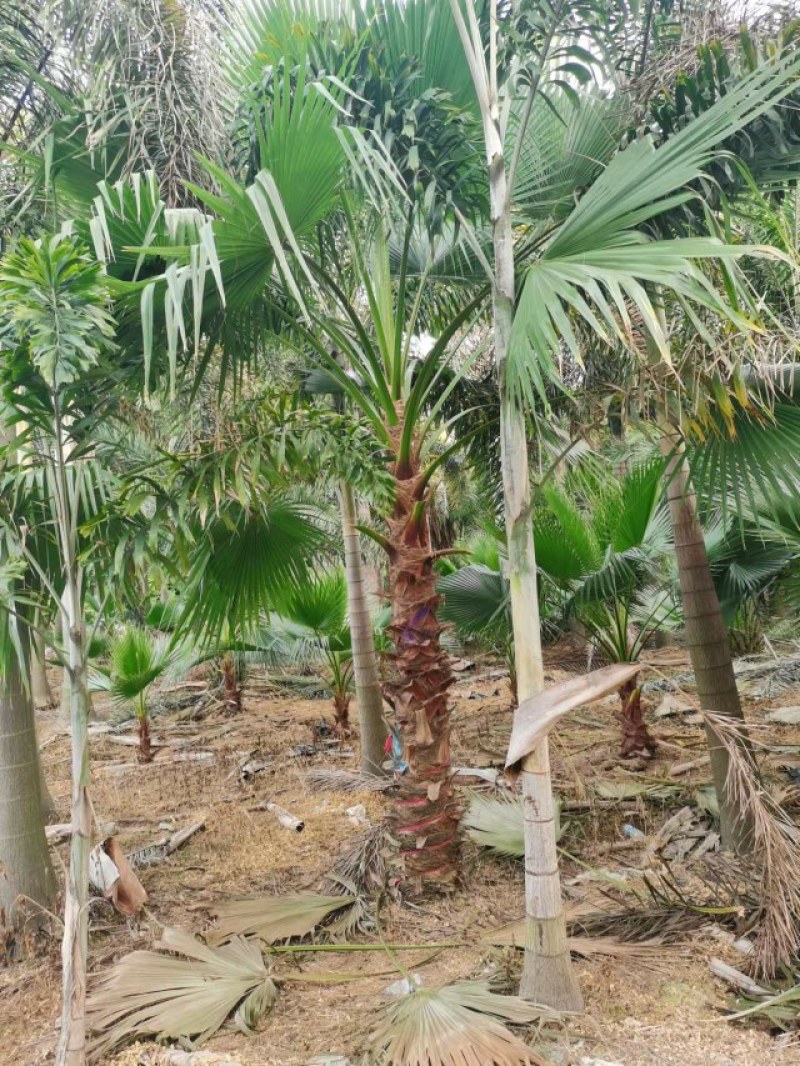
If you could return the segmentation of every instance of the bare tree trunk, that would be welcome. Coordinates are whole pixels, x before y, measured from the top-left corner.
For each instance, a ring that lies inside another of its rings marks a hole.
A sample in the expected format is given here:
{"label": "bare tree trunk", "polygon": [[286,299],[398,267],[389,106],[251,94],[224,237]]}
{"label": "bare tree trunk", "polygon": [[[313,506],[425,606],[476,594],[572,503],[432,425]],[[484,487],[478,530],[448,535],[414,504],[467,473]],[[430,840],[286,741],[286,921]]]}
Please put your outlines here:
{"label": "bare tree trunk", "polygon": [[46,667],[45,642],[39,625],[40,621],[40,616],[37,610],[34,626],[31,631],[32,635],[31,644],[31,689],[35,708],[52,708],[55,704],[47,676]]}
{"label": "bare tree trunk", "polygon": [[381,774],[387,732],[383,716],[383,699],[371,616],[369,608],[359,533],[356,527],[356,510],[352,487],[343,479],[340,483],[340,500],[350,629],[361,747],[361,770],[366,773]]}
{"label": "bare tree trunk", "polygon": [[[524,700],[544,690],[544,678],[538,600],[538,586],[533,535],[529,465],[524,414],[506,395],[505,370],[514,316],[515,274],[511,213],[497,101],[490,99],[490,113],[484,115],[494,250],[493,314],[496,370],[500,397],[501,458],[518,699]],[[523,761],[524,830],[526,903],[526,942],[520,996],[562,1010],[582,1010],[583,1002],[571,962],[561,891],[548,743],[547,739]]]}
{"label": "bare tree trunk", "polygon": [[[490,199],[494,259],[492,280],[495,357],[500,403],[501,458],[518,698],[522,701],[542,691],[544,679],[525,420],[523,411],[511,402],[506,389],[505,374],[514,316],[515,272],[510,188],[506,168],[504,134],[498,91],[498,10],[496,0],[489,4],[489,48],[485,44],[473,5],[451,0],[451,8],[475,88],[483,125]],[[572,969],[561,893],[548,745],[546,740],[523,762],[524,830],[526,902],[526,944],[520,996],[563,1010],[582,1010],[582,997]],[[513,92],[512,77],[507,74],[506,92]],[[533,85],[528,89],[530,103],[534,95]]]}
{"label": "bare tree trunk", "polygon": [[72,785],[70,862],[65,887],[65,921],[62,948],[62,1009],[61,1030],[56,1055],[56,1066],[86,1066],[86,975],[88,952],[88,880],[91,831],[91,810],[88,793],[89,777],[88,719],[89,709],[86,663],[86,637],[77,589],[73,583],[65,603],[66,615],[64,621],[67,643],[72,762]]}
{"label": "bare tree trunk", "polygon": [[0,907],[9,925],[14,921],[15,902],[19,896],[26,896],[45,907],[52,907],[56,885],[44,828],[33,702],[23,684],[19,666],[12,651],[0,674],[0,816]]}
{"label": "bare tree trunk", "polygon": [[[674,432],[667,428],[662,435],[662,450],[668,461],[666,472],[668,498],[682,598],[686,637],[700,703],[703,709],[743,722],[744,717],[734,674],[726,628],[713,580],[682,445]],[[747,854],[752,850],[753,826],[750,816],[736,807],[728,793],[729,754],[725,746],[713,729],[706,727],[712,772],[720,810],[720,833],[722,845],[738,854]]]}

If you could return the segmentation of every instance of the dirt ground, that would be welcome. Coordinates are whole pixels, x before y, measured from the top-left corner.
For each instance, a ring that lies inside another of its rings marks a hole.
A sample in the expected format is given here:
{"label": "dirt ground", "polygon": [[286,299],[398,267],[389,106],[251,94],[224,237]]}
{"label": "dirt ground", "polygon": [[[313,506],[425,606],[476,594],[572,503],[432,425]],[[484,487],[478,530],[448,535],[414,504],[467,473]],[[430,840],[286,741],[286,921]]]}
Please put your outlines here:
{"label": "dirt ground", "polygon": [[[371,822],[381,819],[385,798],[373,793],[323,793],[309,786],[310,767],[355,768],[357,741],[308,757],[291,755],[292,746],[311,744],[313,723],[332,713],[325,700],[300,700],[270,693],[256,677],[245,690],[244,710],[236,716],[217,710],[200,722],[176,711],[154,718],[153,735],[160,748],[152,765],[137,765],[133,748],[102,732],[92,738],[92,796],[98,822],[115,822],[119,842],[130,852],[202,818],[206,827],[162,864],[139,872],[150,899],[143,919],[128,922],[100,900],[92,907],[91,968],[94,974],[134,947],[147,947],[165,924],[199,933],[210,926],[214,904],[229,898],[316,888],[334,858],[364,832],[344,812],[360,802]],[[575,961],[587,1008],[583,1015],[529,1034],[538,1051],[560,1066],[596,1059],[632,1066],[752,1066],[800,1064],[800,1045],[785,1046],[763,1031],[729,1023],[720,1011],[731,991],[709,973],[708,960],[714,955],[745,969],[742,955],[708,929],[699,929],[679,945],[668,944],[643,959],[598,956]],[[680,714],[659,718],[652,727],[662,744],[658,758],[641,770],[620,766],[615,754],[617,731],[613,699],[578,712],[558,731],[552,746],[556,787],[565,804],[564,883],[571,905],[602,899],[604,869],[635,881],[645,860],[646,842],[626,839],[622,826],[633,825],[649,837],[710,779],[707,764],[670,777],[674,765],[702,758],[705,743],[699,726]],[[385,953],[304,955],[295,980],[283,984],[279,1001],[253,1038],[226,1029],[209,1043],[209,1049],[230,1054],[246,1066],[305,1066],[317,1055],[340,1053],[358,1061],[374,1023],[384,987],[397,978]],[[454,896],[414,905],[385,904],[379,918],[385,940],[421,946],[402,960],[429,985],[489,974],[518,964],[512,949],[492,948],[482,939],[488,931],[522,917],[523,879],[521,862],[489,856],[466,844],[464,885]],[[22,1066],[50,1061],[59,1009],[59,944],[56,939],[34,956],[0,969],[0,1062]],[[488,766],[502,762],[511,719],[506,683],[495,669],[480,666],[460,674],[454,693],[453,742],[455,766]],[[54,711],[40,715],[44,771],[62,821],[68,817],[68,742]],[[768,742],[783,758],[800,751],[800,728],[774,724]],[[306,822],[304,833],[287,832],[269,812],[254,809],[265,798],[273,799]],[[748,717],[759,722],[774,708],[800,704],[798,691],[785,691],[773,700],[748,700]],[[673,674],[687,668],[678,648],[652,653],[659,672]],[[667,796],[626,796],[626,783],[643,781],[667,789]],[[104,1063],[134,1066],[143,1052],[139,1045]],[[598,799],[597,784],[615,782],[622,797]],[[245,781],[239,768],[249,760],[269,766]],[[550,655],[550,681],[565,677],[556,652]],[[431,961],[429,944],[454,941],[464,945],[441,950]],[[653,692],[644,701],[650,711],[662,702],[663,693]],[[65,843],[53,848],[59,866],[67,860]],[[100,721],[109,713],[98,703]]]}

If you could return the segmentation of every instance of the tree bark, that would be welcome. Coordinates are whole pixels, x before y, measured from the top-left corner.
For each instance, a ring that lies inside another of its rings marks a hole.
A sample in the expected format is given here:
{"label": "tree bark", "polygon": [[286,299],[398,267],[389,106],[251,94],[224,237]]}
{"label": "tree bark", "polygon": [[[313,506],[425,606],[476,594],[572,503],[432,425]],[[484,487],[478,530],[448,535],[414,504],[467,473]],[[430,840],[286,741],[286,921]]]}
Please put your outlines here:
{"label": "tree bark", "polygon": [[[503,482],[510,591],[518,699],[524,700],[544,690],[544,678],[538,600],[538,586],[533,534],[529,469],[524,412],[507,397],[505,371],[514,316],[515,274],[511,214],[497,105],[494,101],[493,113],[484,117],[490,189],[490,204],[494,251],[493,314],[496,370],[500,399],[501,462]],[[522,782],[524,813],[526,936],[520,997],[562,1010],[579,1011],[584,1006],[571,961],[561,892],[556,835],[556,819],[547,739],[523,761]]]}
{"label": "tree bark", "polygon": [[146,712],[138,716],[139,736],[139,742],[138,761],[142,763],[147,763],[152,762],[153,756],[149,723],[149,719]]}
{"label": "tree bark", "polygon": [[36,626],[32,629],[31,680],[31,688],[35,708],[52,708],[55,704],[46,671],[46,659],[44,638],[39,627],[40,617],[38,613],[35,620]]}
{"label": "tree bark", "polygon": [[621,705],[620,719],[622,730],[622,742],[620,752],[622,758],[649,757],[657,751],[657,743],[650,733],[644,720],[641,704],[641,691],[637,677],[628,682],[620,688],[619,693]]}
{"label": "tree bark", "polygon": [[[405,470],[399,461],[395,465],[396,502],[389,524],[389,586],[391,598],[390,630],[394,645],[386,687],[393,708],[409,771],[397,774],[390,819],[394,835],[399,841],[405,875],[412,892],[420,893],[427,887],[446,889],[456,881],[459,860],[458,813],[451,777],[449,689],[454,680],[449,660],[440,643],[442,626],[437,617],[441,597],[437,594],[434,558],[425,511],[427,484],[414,457]],[[402,410],[398,404],[399,426],[393,427],[399,441],[403,421]]]}
{"label": "tree bark", "polygon": [[356,509],[352,487],[343,479],[340,483],[340,502],[352,653],[360,737],[360,764],[362,772],[380,775],[383,771],[384,746],[387,734],[383,713],[383,701],[371,614],[369,608],[360,538],[356,525]]}
{"label": "tree bark", "polygon": [[91,810],[88,793],[90,771],[88,737],[89,702],[87,681],[86,636],[77,587],[72,583],[69,596],[65,597],[64,629],[67,637],[67,670],[70,698],[70,708],[72,785],[70,862],[65,885],[65,912],[62,948],[62,1014],[60,1035],[56,1053],[56,1066],[86,1066],[86,975],[88,952],[88,900],[89,858],[91,835]]}
{"label": "tree bark", "polygon": [[[701,707],[715,714],[743,722],[744,716],[736,683],[726,628],[713,580],[681,441],[671,429],[665,427],[662,438],[662,451],[668,460],[665,475],[682,599],[687,643]],[[719,805],[721,842],[723,847],[743,856],[752,850],[753,826],[750,816],[737,808],[727,789],[729,757],[726,747],[714,730],[707,726],[706,730],[711,760],[712,774]]]}
{"label": "tree bark", "polygon": [[54,900],[56,884],[44,829],[39,764],[33,704],[12,651],[0,677],[0,909],[5,913],[5,922],[11,926],[18,916],[15,912],[15,902],[19,896],[27,896],[43,907],[50,908]]}

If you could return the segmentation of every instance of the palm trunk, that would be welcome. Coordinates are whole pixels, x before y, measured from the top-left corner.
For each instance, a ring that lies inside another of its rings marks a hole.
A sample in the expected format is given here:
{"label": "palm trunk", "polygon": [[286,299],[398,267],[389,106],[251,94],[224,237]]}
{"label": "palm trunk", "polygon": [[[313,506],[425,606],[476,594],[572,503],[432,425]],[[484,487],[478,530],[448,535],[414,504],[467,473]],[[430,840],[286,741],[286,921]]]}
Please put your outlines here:
{"label": "palm trunk", "polygon": [[86,975],[88,952],[88,886],[91,827],[91,810],[88,793],[89,775],[88,719],[89,709],[86,657],[86,635],[76,586],[71,583],[70,594],[66,599],[64,625],[67,641],[67,668],[70,697],[70,714],[72,765],[72,782],[70,863],[65,886],[65,912],[62,951],[62,1009],[61,1030],[56,1055],[56,1066],[86,1066]]}
{"label": "palm trunk", "polygon": [[352,486],[343,479],[340,483],[340,502],[348,602],[348,615],[350,628],[356,696],[359,721],[361,755],[360,764],[363,773],[382,774],[383,751],[387,733],[383,715],[383,699],[371,616],[369,608],[359,534],[356,525],[356,510]]}
{"label": "palm trunk", "polygon": [[[682,598],[687,642],[701,708],[742,723],[744,717],[735,678],[725,624],[714,584],[682,446],[673,432],[666,428],[662,438],[662,449],[668,460],[666,473],[668,498]],[[722,846],[740,855],[752,851],[753,827],[751,816],[737,807],[727,788],[729,757],[726,747],[714,730],[706,726],[710,754],[712,773],[720,810],[720,834]]]}
{"label": "palm trunk", "polygon": [[38,708],[52,708],[55,704],[46,671],[46,660],[44,639],[40,627],[40,617],[38,613],[35,620],[36,626],[32,629],[31,686],[34,706]]}
{"label": "palm trunk", "polygon": [[138,760],[142,763],[151,763],[153,758],[149,721],[146,711],[138,715],[139,735],[139,745]]}
{"label": "palm trunk", "polygon": [[439,602],[426,512],[426,483],[414,458],[404,469],[400,462],[395,465],[396,503],[388,524],[389,586],[391,598],[391,632],[394,646],[386,689],[393,706],[408,772],[397,775],[391,819],[409,885],[415,893],[427,887],[446,888],[456,881],[459,855],[458,814],[451,778],[449,689],[454,680],[448,657],[440,645],[442,626],[438,619]]}
{"label": "palm trunk", "polygon": [[[501,135],[496,112],[485,122],[495,271],[493,297],[495,357],[500,400],[501,457],[518,698],[522,701],[544,690],[544,674],[538,606],[538,587],[532,524],[530,482],[524,413],[506,397],[505,369],[514,315],[515,281],[512,226]],[[548,744],[547,739],[523,761],[526,928],[525,955],[519,994],[524,998],[562,1010],[582,1010],[582,997],[572,968],[561,892]]]}
{"label": "palm trunk", "polygon": [[341,739],[350,736],[349,714],[349,708],[351,700],[351,694],[346,693],[335,693],[333,698],[334,714],[334,730]]}
{"label": "palm trunk", "polygon": [[238,681],[236,671],[236,664],[232,653],[228,652],[222,656],[221,664],[223,684],[223,699],[227,709],[231,712],[237,713],[241,711],[241,688]]}
{"label": "palm trunk", "polygon": [[15,661],[8,661],[4,667],[0,688],[0,869],[0,926],[16,922],[15,903],[18,897],[24,896],[47,908],[52,907],[56,885],[44,828],[40,787],[40,774],[33,703],[23,684],[19,666]]}
{"label": "palm trunk", "polygon": [[641,691],[637,677],[625,683],[619,690],[621,706],[620,720],[622,729],[622,741],[620,753],[622,758],[650,757],[657,749],[657,743],[650,733],[644,720],[641,704]]}

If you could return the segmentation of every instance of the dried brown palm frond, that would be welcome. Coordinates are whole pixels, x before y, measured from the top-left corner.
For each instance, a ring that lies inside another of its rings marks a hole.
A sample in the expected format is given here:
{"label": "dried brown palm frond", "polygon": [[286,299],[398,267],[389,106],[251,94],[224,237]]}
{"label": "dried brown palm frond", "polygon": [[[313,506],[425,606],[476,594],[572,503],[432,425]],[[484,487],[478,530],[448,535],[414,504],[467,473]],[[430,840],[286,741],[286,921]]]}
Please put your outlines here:
{"label": "dried brown palm frond", "polygon": [[390,853],[390,846],[385,826],[380,822],[368,827],[362,837],[337,857],[330,871],[323,880],[320,890],[331,895],[341,894],[341,885],[346,882],[354,886],[353,895],[366,896],[384,891],[387,883],[387,857]]}
{"label": "dried brown palm frond", "polygon": [[372,791],[376,792],[385,791],[391,787],[393,783],[391,779],[377,776],[373,774],[329,768],[313,768],[306,773],[306,782],[311,788],[319,792],[355,792]]}
{"label": "dried brown palm frond", "polygon": [[708,727],[725,747],[729,758],[729,767],[726,785],[731,803],[741,816],[752,821],[752,862],[758,873],[752,887],[758,905],[757,928],[752,957],[755,972],[770,977],[796,956],[800,939],[800,832],[783,810],[764,789],[751,754],[752,736],[748,738],[742,729],[727,718],[702,711]]}
{"label": "dried brown palm frond", "polygon": [[595,937],[612,936],[622,943],[648,943],[657,939],[664,944],[676,944],[689,937],[709,921],[708,913],[677,906],[670,901],[658,903],[652,906],[642,906],[640,900],[636,906],[624,902],[618,905],[618,909],[586,911],[567,919],[570,935]]}
{"label": "dried brown palm frond", "polygon": [[[523,810],[520,796],[488,796],[472,792],[468,808],[462,818],[461,824],[470,839],[480,846],[485,847],[499,854],[514,857],[524,856],[523,821]],[[564,831],[560,821],[560,804],[556,798],[555,807],[557,840],[561,839]]]}
{"label": "dried brown palm frond", "polygon": [[386,1007],[381,1023],[372,1038],[373,1053],[378,1066],[491,1066],[546,1066],[546,1061],[506,1027],[503,1022],[526,1024],[558,1017],[551,1012],[513,996],[504,996],[491,992],[486,982],[463,982],[436,989],[419,987]]}
{"label": "dried brown palm frond", "polygon": [[254,936],[269,945],[287,939],[308,935],[323,923],[326,918],[355,902],[355,897],[351,895],[324,896],[312,893],[299,893],[283,896],[261,897],[228,901],[217,909],[218,925],[206,935],[210,943],[219,944],[238,936]]}
{"label": "dried brown palm frond", "polygon": [[102,977],[88,1000],[87,1024],[92,1037],[90,1048],[92,1055],[100,1055],[127,1041],[139,1038],[184,1039],[199,1043],[213,1035],[232,1013],[236,1025],[245,1032],[250,1032],[276,1001],[278,992],[257,945],[237,937],[221,948],[211,948],[183,930],[166,928],[154,951],[135,951],[124,957]]}
{"label": "dried brown palm frond", "polygon": [[[598,956],[621,958],[651,963],[657,963],[663,960],[668,942],[662,937],[656,936],[641,940],[624,940],[618,936],[611,934],[592,936],[571,934],[568,938],[570,950],[573,954],[586,958]],[[494,946],[524,949],[526,930],[525,918],[518,921],[484,933],[481,940]]]}

